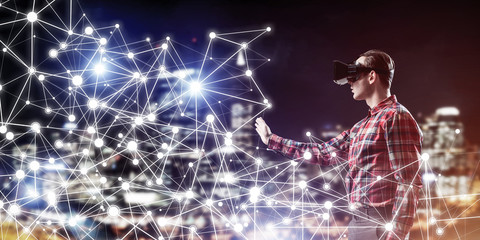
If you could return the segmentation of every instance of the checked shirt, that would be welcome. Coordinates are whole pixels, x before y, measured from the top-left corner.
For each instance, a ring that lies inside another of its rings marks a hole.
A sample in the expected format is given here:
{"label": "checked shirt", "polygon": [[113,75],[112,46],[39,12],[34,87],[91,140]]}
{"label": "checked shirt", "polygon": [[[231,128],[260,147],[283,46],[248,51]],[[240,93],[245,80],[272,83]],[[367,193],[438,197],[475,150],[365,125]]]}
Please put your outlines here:
{"label": "checked shirt", "polygon": [[[419,166],[421,159],[421,146],[423,139],[422,133],[415,120],[406,108],[397,101],[396,96],[392,95],[384,100],[368,112],[368,116],[357,123],[350,129],[343,132],[335,138],[323,143],[305,143],[283,138],[273,134],[269,139],[268,148],[282,154],[288,158],[302,160],[313,164],[328,165],[337,164],[348,161],[349,170],[345,180],[349,203],[367,205],[373,207],[382,207],[393,204],[392,218],[393,230],[387,234],[386,239],[404,239],[413,224],[418,197],[418,193],[422,186],[419,174]],[[312,157],[308,159],[303,159],[305,152],[310,152]]]}

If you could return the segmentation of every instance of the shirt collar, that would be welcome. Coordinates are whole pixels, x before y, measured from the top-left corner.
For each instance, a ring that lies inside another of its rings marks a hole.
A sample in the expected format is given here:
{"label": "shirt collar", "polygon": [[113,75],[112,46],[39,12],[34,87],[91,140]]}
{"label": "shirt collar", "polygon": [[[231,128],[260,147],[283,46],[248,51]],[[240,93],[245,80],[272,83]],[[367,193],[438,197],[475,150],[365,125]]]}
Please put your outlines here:
{"label": "shirt collar", "polygon": [[381,101],[378,105],[373,108],[369,110],[368,116],[371,116],[376,114],[385,108],[397,102],[396,96],[395,95],[391,95],[391,96]]}

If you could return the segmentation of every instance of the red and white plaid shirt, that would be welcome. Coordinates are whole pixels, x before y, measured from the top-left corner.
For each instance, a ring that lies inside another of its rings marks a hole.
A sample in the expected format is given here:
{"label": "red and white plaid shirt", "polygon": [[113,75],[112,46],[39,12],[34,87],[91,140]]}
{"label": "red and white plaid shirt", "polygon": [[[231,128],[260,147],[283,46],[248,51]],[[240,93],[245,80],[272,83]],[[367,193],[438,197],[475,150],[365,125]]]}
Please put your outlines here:
{"label": "red and white plaid shirt", "polygon": [[[348,160],[349,170],[345,180],[346,187],[350,204],[359,203],[374,207],[382,207],[393,204],[393,230],[389,232],[386,239],[404,239],[413,224],[418,198],[418,193],[422,186],[419,169],[421,158],[421,147],[423,139],[422,133],[415,120],[406,108],[397,101],[396,96],[392,95],[370,110],[367,117],[357,123],[349,130],[343,132],[335,138],[323,143],[303,143],[283,138],[273,134],[268,143],[268,148],[280,153],[289,158],[301,160],[314,164],[327,165],[337,164]],[[312,157],[307,160],[303,158],[305,152],[310,152]]]}

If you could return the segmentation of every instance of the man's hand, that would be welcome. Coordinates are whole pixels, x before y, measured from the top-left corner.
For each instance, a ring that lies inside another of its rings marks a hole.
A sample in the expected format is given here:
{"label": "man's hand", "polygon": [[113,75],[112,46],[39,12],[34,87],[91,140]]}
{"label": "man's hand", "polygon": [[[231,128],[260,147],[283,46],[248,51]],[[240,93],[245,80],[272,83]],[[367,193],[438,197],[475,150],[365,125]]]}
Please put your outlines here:
{"label": "man's hand", "polygon": [[268,145],[269,138],[271,137],[272,133],[270,129],[264,120],[261,117],[256,119],[256,123],[255,124],[257,133],[260,135],[262,142],[266,145]]}

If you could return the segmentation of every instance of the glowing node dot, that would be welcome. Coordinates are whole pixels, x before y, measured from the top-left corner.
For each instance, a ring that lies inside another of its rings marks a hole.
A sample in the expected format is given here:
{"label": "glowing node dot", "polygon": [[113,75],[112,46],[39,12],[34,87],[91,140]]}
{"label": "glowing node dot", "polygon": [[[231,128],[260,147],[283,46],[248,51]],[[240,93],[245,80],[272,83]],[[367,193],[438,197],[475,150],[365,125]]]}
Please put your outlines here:
{"label": "glowing node dot", "polygon": [[299,182],[299,186],[301,189],[305,189],[307,186],[307,185],[306,181],[303,181],[303,180]]}
{"label": "glowing node dot", "polygon": [[39,170],[40,166],[39,162],[37,161],[33,161],[29,164],[29,168],[33,171],[35,171]]}
{"label": "glowing node dot", "polygon": [[88,169],[86,168],[82,168],[80,171],[80,172],[82,175],[86,175],[88,173]]}
{"label": "glowing node dot", "polygon": [[157,178],[156,180],[156,184],[158,185],[162,185],[163,184],[163,180],[161,178]]}
{"label": "glowing node dot", "polygon": [[160,159],[164,157],[164,154],[162,152],[158,152],[160,153],[157,153],[157,158]]}
{"label": "glowing node dot", "polygon": [[96,131],[94,127],[90,126],[87,128],[87,133],[92,134],[94,134]]}
{"label": "glowing node dot", "polygon": [[134,72],[132,76],[133,76],[134,79],[136,79],[140,78],[140,73],[138,72]]}
{"label": "glowing node dot", "polygon": [[97,75],[100,75],[104,73],[105,69],[104,65],[102,64],[97,64],[96,66],[95,64],[94,70]]}
{"label": "glowing node dot", "polygon": [[215,118],[214,119],[214,115],[210,114],[209,115],[208,114],[206,118],[207,122],[212,123],[213,122]]}
{"label": "glowing node dot", "polygon": [[102,147],[104,143],[103,139],[99,138],[97,138],[96,140],[95,138],[94,145],[98,148]]}
{"label": "glowing node dot", "polygon": [[194,195],[193,191],[190,190],[186,192],[186,197],[187,199],[191,199],[195,196]]}
{"label": "glowing node dot", "polygon": [[173,133],[176,134],[179,132],[179,128],[177,127],[173,127],[172,130]]}
{"label": "glowing node dot", "polygon": [[376,177],[377,181],[380,181],[382,178],[382,176],[378,176]]}
{"label": "glowing node dot", "polygon": [[331,188],[330,184],[326,183],[323,185],[323,189],[326,190],[326,191],[331,189]]}
{"label": "glowing node dot", "polygon": [[193,167],[194,166],[193,162],[190,162],[188,165],[189,167]]}
{"label": "glowing node dot", "polygon": [[119,24],[115,24],[115,28],[119,29],[118,28],[121,26]]}
{"label": "glowing node dot", "polygon": [[139,164],[139,160],[137,159],[133,159],[132,163],[135,165],[138,165]]}
{"label": "glowing node dot", "polygon": [[250,201],[254,203],[257,202],[258,202],[259,199],[258,199],[261,193],[261,192],[260,188],[256,187],[252,187],[250,190]]}
{"label": "glowing node dot", "polygon": [[[42,73],[40,76],[39,74],[38,80],[40,81],[44,81],[45,79],[45,77]],[[1,91],[1,86],[0,89]]]}
{"label": "glowing node dot", "polygon": [[290,163],[292,166],[297,166],[298,164],[299,163],[293,160],[291,160]]}
{"label": "glowing node dot", "polygon": [[1,125],[3,126],[0,126],[0,132],[1,134],[5,134],[7,131],[7,127],[5,125]]}
{"label": "glowing node dot", "polygon": [[215,32],[211,32],[209,35],[210,38],[212,39],[216,38],[216,33]]}
{"label": "glowing node dot", "polygon": [[168,49],[168,45],[165,43],[164,42],[161,46],[162,49],[164,50]]}
{"label": "glowing node dot", "polygon": [[133,59],[134,57],[134,53],[130,52],[127,54],[127,56],[128,58]]}
{"label": "glowing node dot", "polygon": [[151,113],[147,115],[147,120],[151,122],[155,121],[156,117],[155,114]]}
{"label": "glowing node dot", "polygon": [[330,155],[334,158],[337,157],[337,153],[335,152],[334,152]]}
{"label": "glowing node dot", "polygon": [[12,140],[14,138],[14,134],[11,132],[7,132],[6,135],[6,139],[8,140]]}
{"label": "glowing node dot", "polygon": [[167,42],[168,41],[171,39],[168,35],[166,38]]}
{"label": "glowing node dot", "polygon": [[167,149],[168,148],[168,144],[166,143],[162,143],[161,148],[163,149]]}
{"label": "glowing node dot", "polygon": [[308,152],[305,152],[303,157],[304,157],[305,160],[310,160],[312,157],[312,153]]}
{"label": "glowing node dot", "polygon": [[99,42],[101,46],[102,45],[106,45],[107,43],[107,39],[105,38],[101,38]]}
{"label": "glowing node dot", "polygon": [[118,207],[114,205],[113,205],[109,207],[108,210],[108,215],[111,217],[118,217],[120,215],[120,211],[119,207]]}
{"label": "glowing node dot", "polygon": [[134,121],[136,125],[142,125],[144,122],[142,117],[136,117]]}
{"label": "glowing node dot", "polygon": [[76,119],[75,115],[71,114],[73,115],[70,115],[69,114],[68,119],[70,122],[74,122]]}
{"label": "glowing node dot", "polygon": [[231,132],[227,132],[226,135],[227,138],[232,138],[233,134]]}
{"label": "glowing node dot", "polygon": [[460,129],[456,129],[455,132],[457,134],[458,134],[462,131]]}
{"label": "glowing node dot", "polygon": [[33,74],[37,71],[36,70],[34,67],[30,67],[29,69],[29,73],[32,74]]}
{"label": "glowing node dot", "polygon": [[3,52],[7,52],[8,49],[7,48],[3,48],[2,50]]}
{"label": "glowing node dot", "polygon": [[242,49],[247,49],[248,48],[248,44],[246,43],[242,43],[241,45]]}
{"label": "glowing node dot", "polygon": [[104,184],[108,181],[107,180],[105,177],[101,177],[100,179],[100,183]]}
{"label": "glowing node dot", "polygon": [[90,35],[93,34],[93,28],[89,26],[90,27],[86,27],[84,31],[86,35]]}
{"label": "glowing node dot", "polygon": [[40,125],[38,122],[33,122],[31,125],[31,130],[36,133],[40,133],[41,126]]}
{"label": "glowing node dot", "polygon": [[62,148],[64,146],[63,141],[59,140],[56,140],[54,144],[56,148]]}
{"label": "glowing node dot", "polygon": [[128,141],[127,148],[129,151],[136,151],[137,149],[137,143],[134,141],[130,141],[129,143]]}
{"label": "glowing node dot", "polygon": [[166,218],[165,217],[161,217],[157,220],[159,221],[157,222],[160,227],[164,227],[166,226],[168,222]]}
{"label": "glowing node dot", "polygon": [[393,224],[392,223],[388,223],[385,225],[385,229],[388,231],[392,231],[393,229]]}
{"label": "glowing node dot", "polygon": [[74,218],[70,218],[68,222],[69,226],[74,227],[77,225],[77,220]]}
{"label": "glowing node dot", "polygon": [[193,93],[197,93],[201,91],[202,87],[200,82],[196,81],[194,81],[190,83],[190,88]]}
{"label": "glowing node dot", "polygon": [[331,201],[327,201],[324,203],[324,207],[328,210],[332,208],[333,207],[333,203]]}
{"label": "glowing node dot", "polygon": [[60,44],[60,48],[61,50],[65,50],[68,46],[65,42],[61,42]]}
{"label": "glowing node dot", "polygon": [[83,78],[81,76],[77,75],[73,77],[72,80],[72,84],[76,86],[80,86],[83,82]]}
{"label": "glowing node dot", "polygon": [[428,153],[423,153],[421,156],[422,160],[427,161],[429,160],[430,156]]}
{"label": "glowing node dot", "polygon": [[72,30],[68,30],[67,34],[68,32],[68,35],[73,35],[73,31]]}
{"label": "glowing node dot", "polygon": [[349,204],[349,209],[352,211],[356,210],[356,206],[353,204]]}
{"label": "glowing node dot", "polygon": [[322,216],[323,221],[324,220],[328,220],[330,218],[330,214],[328,213],[323,213]]}
{"label": "glowing node dot", "polygon": [[258,165],[262,165],[263,161],[263,159],[261,158],[257,158],[255,161],[256,164]]}
{"label": "glowing node dot", "polygon": [[306,132],[306,136],[309,137],[311,136],[311,132]]}
{"label": "glowing node dot", "polygon": [[8,210],[8,211],[11,215],[16,216],[20,214],[21,213],[21,209],[19,205],[15,204],[11,204]]}
{"label": "glowing node dot", "polygon": [[213,200],[211,199],[207,199],[205,204],[207,204],[205,205],[209,207],[213,206]]}
{"label": "glowing node dot", "polygon": [[241,232],[242,232],[243,229],[243,225],[239,223],[238,223],[234,225],[234,231],[238,233]]}
{"label": "glowing node dot", "polygon": [[121,189],[122,188],[124,190],[129,190],[130,186],[131,185],[127,182],[126,182],[122,183]]}
{"label": "glowing node dot", "polygon": [[37,13],[33,12],[31,12],[27,14],[27,19],[28,21],[33,23],[33,22],[37,21],[38,18]]}
{"label": "glowing node dot", "polygon": [[149,179],[146,183],[147,186],[150,187],[153,185],[153,182],[150,180]]}
{"label": "glowing node dot", "polygon": [[92,100],[91,98],[88,102],[88,105],[89,109],[94,110],[98,108],[99,107],[99,103],[97,99],[92,98]]}
{"label": "glowing node dot", "polygon": [[54,49],[51,49],[49,52],[49,57],[52,58],[57,58],[58,54],[58,50]]}
{"label": "glowing node dot", "polygon": [[430,224],[432,225],[436,224],[437,221],[435,217],[431,217],[430,220]]}
{"label": "glowing node dot", "polygon": [[245,75],[248,77],[252,76],[253,72],[250,70],[246,70]]}
{"label": "glowing node dot", "polygon": [[272,30],[271,27],[267,27],[266,30],[268,32],[270,32]]}
{"label": "glowing node dot", "polygon": [[25,176],[25,172],[22,170],[17,170],[15,175],[17,179],[23,179]]}
{"label": "glowing node dot", "polygon": [[226,138],[225,141],[225,145],[227,146],[231,146],[233,143],[232,139],[228,138]]}
{"label": "glowing node dot", "polygon": [[283,218],[282,222],[284,225],[288,225],[291,224],[292,220],[289,218]]}

